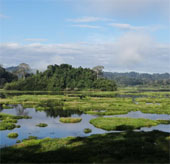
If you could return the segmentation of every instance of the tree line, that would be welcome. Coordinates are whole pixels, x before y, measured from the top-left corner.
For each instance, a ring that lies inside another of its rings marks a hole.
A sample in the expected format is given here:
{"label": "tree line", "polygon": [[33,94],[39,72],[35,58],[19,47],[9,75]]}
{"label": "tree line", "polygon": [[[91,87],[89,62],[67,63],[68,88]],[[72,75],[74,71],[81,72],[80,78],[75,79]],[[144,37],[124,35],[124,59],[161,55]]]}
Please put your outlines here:
{"label": "tree line", "polygon": [[74,90],[93,89],[97,89],[105,91],[113,91],[117,89],[116,84],[113,80],[106,79],[101,77],[99,79],[99,71],[101,75],[101,70],[96,71],[88,68],[84,68],[80,67],[79,68],[75,68],[70,65],[66,64],[62,64],[60,65],[49,65],[46,71],[42,72],[37,71],[36,74],[32,74],[26,78],[24,80],[23,78],[13,82],[9,83],[6,84],[4,88],[7,90],[21,90],[42,91],[48,91],[69,90]]}
{"label": "tree line", "polygon": [[103,75],[104,77],[108,79],[113,80],[120,86],[134,86],[138,85],[153,86],[170,86],[170,74],[168,73],[159,74],[159,73],[152,74],[144,73],[131,72],[127,73],[119,73],[115,72],[115,73],[108,72],[104,72]]}

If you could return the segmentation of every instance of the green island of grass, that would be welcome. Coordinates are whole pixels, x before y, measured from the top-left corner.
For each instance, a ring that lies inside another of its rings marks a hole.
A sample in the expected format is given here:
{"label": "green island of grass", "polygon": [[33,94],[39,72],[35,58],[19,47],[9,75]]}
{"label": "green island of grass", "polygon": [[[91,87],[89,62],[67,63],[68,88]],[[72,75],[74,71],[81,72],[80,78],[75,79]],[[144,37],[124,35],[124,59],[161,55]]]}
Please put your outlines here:
{"label": "green island of grass", "polygon": [[9,114],[4,113],[0,113],[0,121],[1,119],[0,126],[0,130],[11,130],[15,128],[19,128],[20,126],[21,125],[16,125],[18,119],[27,119],[32,117],[26,116],[17,116]]}
{"label": "green island of grass", "polygon": [[40,123],[35,126],[42,127],[47,127],[49,125],[45,123]]}
{"label": "green island of grass", "polygon": [[50,139],[52,138],[38,139],[26,140],[13,146],[7,147],[0,149],[1,153],[1,162],[4,163],[67,163],[169,163],[169,144],[170,138],[168,133],[158,131],[146,132],[140,132],[126,131],[128,132],[115,133],[111,133],[92,135],[88,137],[78,137],[56,138]]}
{"label": "green island of grass", "polygon": [[9,133],[8,136],[10,138],[17,138],[18,137],[18,133],[17,133],[11,132],[13,133]]}
{"label": "green island of grass", "polygon": [[78,118],[66,117],[62,117],[58,120],[60,120],[60,122],[65,123],[76,123],[81,122],[82,118]]}
{"label": "green island of grass", "polygon": [[87,128],[85,128],[84,131],[84,133],[91,133],[93,131],[91,129]]}
{"label": "green island of grass", "polygon": [[121,117],[123,118],[117,117],[97,117],[99,118],[95,118],[91,120],[90,119],[90,123],[94,125],[95,127],[100,128],[106,130],[125,130],[138,129],[142,127],[146,127],[155,126],[160,123],[159,122],[159,121],[152,120],[148,119],[140,118],[129,118]]}

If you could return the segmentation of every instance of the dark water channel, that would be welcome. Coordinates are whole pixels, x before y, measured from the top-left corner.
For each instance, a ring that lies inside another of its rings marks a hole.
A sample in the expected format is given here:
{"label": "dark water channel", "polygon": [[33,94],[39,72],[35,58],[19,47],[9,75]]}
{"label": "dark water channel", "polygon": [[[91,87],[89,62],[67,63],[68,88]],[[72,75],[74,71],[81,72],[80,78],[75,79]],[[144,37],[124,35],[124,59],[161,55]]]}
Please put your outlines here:
{"label": "dark water channel", "polygon": [[[16,128],[12,130],[8,130],[0,131],[0,147],[3,147],[15,144],[17,140],[22,140],[29,137],[30,136],[35,136],[39,138],[39,139],[47,137],[55,138],[59,138],[71,136],[88,136],[92,134],[96,134],[107,133],[109,132],[101,129],[96,128],[88,122],[92,119],[97,117],[99,116],[95,115],[84,114],[80,111],[74,110],[76,111],[66,110],[53,110],[41,111],[37,111],[33,108],[24,108],[20,105],[16,105],[11,109],[1,109],[1,112],[16,115],[25,115],[30,116],[33,118],[31,119],[19,119],[17,125],[21,125],[21,127],[20,128]],[[146,118],[155,120],[158,119],[170,119],[170,115],[162,114],[146,114],[142,113],[139,111],[135,112],[129,112],[128,114],[122,115],[115,115],[110,117],[125,117],[142,118]],[[161,124],[156,126],[148,128],[142,128],[139,130],[146,131],[158,130],[166,132],[170,132],[170,125],[165,125]],[[59,120],[60,117],[81,117],[82,121],[78,123],[61,123]],[[8,133],[10,133],[11,132],[17,132],[19,135],[17,139],[11,139],[7,137]],[[37,127],[36,125],[40,123],[46,123],[49,125],[46,127]],[[93,131],[90,133],[86,134],[83,132],[84,128],[89,128]],[[118,131],[108,131],[110,132],[120,132]],[[109,117],[111,116],[107,116],[105,117]]]}

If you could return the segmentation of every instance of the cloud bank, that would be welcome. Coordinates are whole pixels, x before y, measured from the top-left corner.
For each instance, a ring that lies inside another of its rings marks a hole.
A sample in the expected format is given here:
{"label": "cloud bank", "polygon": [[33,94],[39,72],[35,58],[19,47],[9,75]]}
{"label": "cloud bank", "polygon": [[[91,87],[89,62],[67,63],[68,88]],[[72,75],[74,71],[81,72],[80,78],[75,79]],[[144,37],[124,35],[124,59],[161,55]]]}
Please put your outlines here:
{"label": "cloud bank", "polygon": [[[52,64],[57,64],[66,63],[71,64],[74,66],[92,67],[98,65],[104,65],[106,70],[111,71],[128,71],[151,72],[170,72],[170,53],[170,46],[167,44],[161,44],[157,42],[150,36],[144,33],[140,34],[134,32],[130,32],[123,35],[113,42],[88,43],[78,43],[56,44],[36,44],[38,43],[22,45],[17,43],[7,43],[1,44],[0,49],[0,60],[4,66],[16,65],[22,62],[29,63],[32,67],[37,68],[42,70],[46,68],[47,65]],[[7,64],[10,63],[10,65]]]}

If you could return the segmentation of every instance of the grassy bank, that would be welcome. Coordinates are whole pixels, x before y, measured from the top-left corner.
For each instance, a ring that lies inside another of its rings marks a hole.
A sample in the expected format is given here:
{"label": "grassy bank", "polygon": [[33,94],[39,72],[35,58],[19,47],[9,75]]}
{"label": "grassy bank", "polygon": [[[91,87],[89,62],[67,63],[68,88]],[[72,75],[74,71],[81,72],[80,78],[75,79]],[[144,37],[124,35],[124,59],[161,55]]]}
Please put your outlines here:
{"label": "grassy bank", "polygon": [[34,139],[26,140],[23,142],[13,146],[1,149],[1,162],[4,163],[169,163],[169,140],[170,142],[169,134],[167,133],[157,131],[149,132],[130,132],[118,133],[113,133],[98,135],[94,135],[87,137],[82,138],[80,137],[70,137],[59,139],[53,139],[47,138],[39,140]]}

